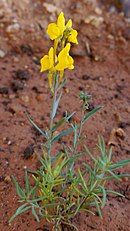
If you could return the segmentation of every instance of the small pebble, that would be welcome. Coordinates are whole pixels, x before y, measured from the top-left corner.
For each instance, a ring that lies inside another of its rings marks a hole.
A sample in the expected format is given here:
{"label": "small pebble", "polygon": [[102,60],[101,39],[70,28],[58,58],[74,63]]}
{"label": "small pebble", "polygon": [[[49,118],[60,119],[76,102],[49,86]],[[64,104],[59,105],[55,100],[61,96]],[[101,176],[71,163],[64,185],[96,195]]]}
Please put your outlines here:
{"label": "small pebble", "polygon": [[29,103],[30,99],[29,100],[29,96],[25,95],[27,96],[22,96],[21,98],[23,102],[28,103]]}
{"label": "small pebble", "polygon": [[11,145],[12,143],[13,142],[9,140],[8,143],[8,145]]}
{"label": "small pebble", "polygon": [[10,176],[6,176],[4,179],[5,184],[6,183],[10,183],[11,181],[11,180]]}
{"label": "small pebble", "polygon": [[0,50],[0,58],[4,58],[6,54],[3,50]]}
{"label": "small pebble", "polygon": [[6,28],[6,32],[9,33],[14,33],[19,31],[20,29],[20,25],[17,23],[13,23],[15,24],[10,25]]}
{"label": "small pebble", "polygon": [[43,102],[45,97],[44,98],[44,94],[38,94],[36,97],[37,101],[42,102]]}
{"label": "small pebble", "polygon": [[28,159],[33,155],[34,151],[34,144],[29,144],[31,145],[28,145],[24,151],[24,156],[23,157],[24,159]]}
{"label": "small pebble", "polygon": [[8,94],[9,93],[9,89],[6,87],[1,87],[0,90],[0,94]]}
{"label": "small pebble", "polygon": [[16,76],[14,77],[20,80],[25,80],[25,81],[29,80],[29,74],[25,71],[20,69],[16,71]]}
{"label": "small pebble", "polygon": [[21,107],[18,105],[12,104],[11,106],[10,104],[9,111],[13,114],[17,113],[21,111]]}
{"label": "small pebble", "polygon": [[22,81],[17,80],[13,80],[12,83],[12,88],[14,91],[21,90],[24,88],[24,83],[20,82]]}

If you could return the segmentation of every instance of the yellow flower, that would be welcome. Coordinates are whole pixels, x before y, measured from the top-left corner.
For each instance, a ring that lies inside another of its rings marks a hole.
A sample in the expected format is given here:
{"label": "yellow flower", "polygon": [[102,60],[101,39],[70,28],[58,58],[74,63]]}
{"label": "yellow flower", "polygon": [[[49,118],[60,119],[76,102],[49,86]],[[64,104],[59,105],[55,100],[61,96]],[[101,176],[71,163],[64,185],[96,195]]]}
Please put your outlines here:
{"label": "yellow flower", "polygon": [[72,20],[70,19],[66,25],[66,29],[69,29],[70,31],[67,41],[70,42],[78,44],[77,38],[78,32],[76,30],[72,29]]}
{"label": "yellow flower", "polygon": [[69,42],[75,43],[78,44],[77,37],[78,34],[76,30],[72,29],[70,32],[70,34],[67,40]]}
{"label": "yellow flower", "polygon": [[67,44],[62,50],[59,54],[58,57],[58,63],[55,67],[56,70],[62,71],[67,68],[69,69],[73,69],[74,68],[73,64],[74,62],[73,58],[69,55],[70,47],[70,43],[67,43]]}
{"label": "yellow flower", "polygon": [[66,27],[65,26],[65,20],[63,12],[61,12],[58,18],[57,23],[51,23],[49,24],[47,29],[47,33],[50,37],[51,40],[53,40],[63,35],[63,33]]}
{"label": "yellow flower", "polygon": [[[55,40],[56,39],[64,36],[63,34],[66,30],[67,38],[66,37],[65,35],[65,39],[68,39],[67,41],[70,42],[78,44],[77,37],[78,34],[76,30],[72,29],[72,19],[68,20],[67,24],[65,26],[65,21],[64,14],[65,13],[61,12],[57,20],[57,23],[51,23],[49,24],[47,29],[47,33],[50,37],[51,40]],[[68,33],[69,32],[71,33]]]}
{"label": "yellow flower", "polygon": [[41,69],[40,72],[47,71],[45,70],[50,70],[54,68],[54,49],[55,48],[51,47],[48,53],[48,55],[44,55],[43,59],[42,57],[40,61],[41,65]]}
{"label": "yellow flower", "polygon": [[53,93],[52,84],[53,70],[55,69],[54,66],[54,61],[55,63],[54,56],[54,49],[55,48],[51,47],[48,53],[48,55],[44,55],[44,56],[40,61],[41,65],[41,69],[40,72],[42,72],[48,70],[49,70],[48,78],[50,89],[51,87],[51,89]]}

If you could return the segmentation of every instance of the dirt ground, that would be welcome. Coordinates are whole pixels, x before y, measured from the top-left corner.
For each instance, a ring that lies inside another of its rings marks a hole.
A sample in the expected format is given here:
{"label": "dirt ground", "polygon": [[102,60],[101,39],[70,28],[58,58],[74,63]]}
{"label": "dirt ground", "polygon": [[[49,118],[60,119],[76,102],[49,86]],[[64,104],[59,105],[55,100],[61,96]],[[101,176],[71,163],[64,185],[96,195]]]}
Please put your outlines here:
{"label": "dirt ground", "polygon": [[[25,168],[32,169],[37,168],[38,159],[34,155],[28,159],[24,158],[24,151],[29,145],[34,144],[35,150],[42,141],[42,138],[32,127],[26,118],[24,113],[27,112],[36,123],[44,130],[48,124],[51,104],[51,100],[46,73],[40,73],[39,59],[48,52],[51,43],[45,32],[48,23],[55,21],[60,11],[63,11],[67,20],[70,18],[73,20],[73,26],[78,32],[79,45],[73,46],[71,54],[75,61],[75,70],[66,72],[67,80],[58,112],[56,117],[61,118],[66,110],[70,112],[76,111],[79,116],[81,106],[79,102],[78,95],[78,91],[85,91],[92,95],[92,99],[90,103],[90,110],[100,105],[105,107],[92,118],[90,118],[83,131],[87,136],[86,144],[91,150],[95,147],[98,134],[103,135],[107,146],[111,143],[113,144],[113,162],[119,161],[130,157],[130,56],[130,13],[128,5],[123,4],[123,1],[71,0],[57,0],[53,1],[33,0],[1,0],[0,3],[0,132],[0,231],[51,231],[52,227],[42,219],[38,224],[30,212],[25,213],[18,217],[9,225],[8,221],[18,207],[18,199],[14,185],[10,177],[14,175],[20,184],[24,186],[24,174]],[[103,213],[103,220],[101,220],[97,214],[93,216],[89,214],[81,214],[74,218],[72,222],[78,227],[79,231],[126,231],[130,230],[130,206],[129,181],[127,177],[120,182],[113,181],[107,186],[125,195],[124,199],[118,196],[109,195]],[[115,132],[111,140],[111,133],[119,128],[122,128],[122,134],[117,137]],[[119,170],[119,173],[129,173],[129,165]],[[87,162],[90,157],[82,157],[82,161]],[[124,1],[125,3],[130,5],[130,1]]]}

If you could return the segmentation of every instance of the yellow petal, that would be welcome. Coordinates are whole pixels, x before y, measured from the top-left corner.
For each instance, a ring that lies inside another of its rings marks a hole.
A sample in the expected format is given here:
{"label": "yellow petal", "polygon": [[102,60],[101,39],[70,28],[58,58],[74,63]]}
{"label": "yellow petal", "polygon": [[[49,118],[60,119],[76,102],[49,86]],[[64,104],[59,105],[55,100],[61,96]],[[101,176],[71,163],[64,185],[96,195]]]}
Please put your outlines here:
{"label": "yellow petal", "polygon": [[48,70],[50,65],[49,57],[50,56],[46,55],[40,60],[41,65],[41,69],[40,72],[42,72]]}
{"label": "yellow petal", "polygon": [[75,67],[73,65],[74,61],[73,59],[70,55],[69,57],[70,43],[67,43],[67,44],[59,54],[58,57],[58,63],[55,67],[55,69],[61,71],[67,68],[72,69]]}
{"label": "yellow petal", "polygon": [[70,69],[74,69],[74,64],[73,66],[74,61],[72,57],[70,55],[68,58],[68,67],[66,68]]}
{"label": "yellow petal", "polygon": [[61,80],[62,81],[64,73],[64,70],[63,70],[61,71],[60,72],[60,76],[58,84],[60,84]]}
{"label": "yellow petal", "polygon": [[57,21],[57,25],[60,30],[61,35],[62,35],[65,29],[65,21],[64,14],[62,11],[59,16]]}
{"label": "yellow petal", "polygon": [[56,70],[61,71],[63,71],[66,67],[67,69],[67,61],[64,57],[64,59],[58,63],[55,67]]}
{"label": "yellow petal", "polygon": [[69,38],[68,36],[68,41],[74,43],[78,44],[77,38],[78,32],[77,31],[73,29],[70,33]]}
{"label": "yellow petal", "polygon": [[64,56],[65,58],[68,54],[69,56],[70,44],[71,43],[67,43],[65,47],[65,49],[64,47],[60,53],[59,53],[58,57],[58,61],[62,60],[63,58],[64,60]]}
{"label": "yellow petal", "polygon": [[71,28],[72,26],[72,20],[71,19],[69,20],[68,21],[66,25],[66,28]]}
{"label": "yellow petal", "polygon": [[51,73],[48,74],[49,87],[52,88],[52,80],[53,74]]}
{"label": "yellow petal", "polygon": [[47,31],[46,31],[48,35],[49,35],[51,40],[53,40],[59,37],[60,35],[60,28],[56,25],[58,24],[52,23],[51,22],[48,26]]}
{"label": "yellow petal", "polygon": [[49,59],[50,63],[49,68],[52,68],[54,65],[54,48],[52,46],[49,51]]}
{"label": "yellow petal", "polygon": [[55,48],[51,47],[48,53],[48,55],[45,55],[40,61],[41,65],[41,69],[40,72],[47,71],[45,70],[52,69],[54,66],[54,49]]}

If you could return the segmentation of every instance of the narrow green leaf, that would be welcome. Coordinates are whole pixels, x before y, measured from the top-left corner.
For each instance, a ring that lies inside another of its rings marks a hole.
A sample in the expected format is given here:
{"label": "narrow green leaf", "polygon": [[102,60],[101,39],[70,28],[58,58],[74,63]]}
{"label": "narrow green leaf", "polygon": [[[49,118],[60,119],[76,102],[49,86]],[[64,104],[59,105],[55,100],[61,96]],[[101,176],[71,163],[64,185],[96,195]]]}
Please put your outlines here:
{"label": "narrow green leaf", "polygon": [[87,137],[88,136],[84,135],[78,140],[78,143],[80,143],[86,139]]}
{"label": "narrow green leaf", "polygon": [[99,106],[98,108],[94,109],[88,113],[88,114],[84,116],[82,123],[84,124],[86,120],[89,120],[87,119],[96,113],[96,112],[103,108],[103,106]]}
{"label": "narrow green leaf", "polygon": [[113,150],[111,145],[109,150],[108,157],[108,162],[112,161],[111,160],[112,152]]}
{"label": "narrow green leaf", "polygon": [[26,190],[26,194],[28,194],[30,189],[30,184],[28,178],[28,173],[26,169],[25,174],[25,180]]}
{"label": "narrow green leaf", "polygon": [[114,173],[110,170],[107,169],[107,173],[108,171],[112,176],[118,180],[120,180],[120,177]]}
{"label": "narrow green leaf", "polygon": [[88,190],[88,189],[85,181],[81,173],[80,169],[78,169],[78,172],[82,181],[83,184],[86,190],[87,192]]}
{"label": "narrow green leaf", "polygon": [[116,169],[124,166],[130,163],[130,159],[126,159],[128,160],[124,160],[119,162],[115,164],[111,164],[110,167],[110,169]]}
{"label": "narrow green leaf", "polygon": [[95,163],[98,163],[98,160],[96,160],[89,150],[88,150],[86,146],[84,146],[86,151],[91,158]]}
{"label": "narrow green leaf", "polygon": [[53,132],[59,127],[66,121],[66,118],[64,117],[59,121],[57,122],[59,123],[55,123],[57,124],[53,126],[52,131]]}
{"label": "narrow green leaf", "polygon": [[[130,174],[122,174],[118,175],[119,178],[128,177],[130,177]],[[110,180],[115,178],[115,176],[107,176],[109,177],[104,177],[103,180]]]}
{"label": "narrow green leaf", "polygon": [[34,186],[30,195],[32,195],[32,199],[35,199],[36,198],[36,194],[38,186],[38,184],[37,182],[35,188]]}
{"label": "narrow green leaf", "polygon": [[102,203],[101,199],[97,194],[97,192],[93,193],[94,192],[91,193],[92,197],[96,197],[98,200],[101,205]]}
{"label": "narrow green leaf", "polygon": [[27,201],[30,203],[34,203],[42,201],[47,199],[49,197],[45,196],[40,196],[40,197],[35,199],[29,200]]}
{"label": "narrow green leaf", "polygon": [[102,217],[101,208],[100,210],[99,202],[95,199],[94,198],[96,206],[98,211],[98,213],[101,219],[104,217]]}
{"label": "narrow green leaf", "polygon": [[119,196],[126,197],[124,195],[118,192],[111,190],[106,190],[107,193],[111,193]]}
{"label": "narrow green leaf", "polygon": [[82,192],[74,185],[73,187],[76,191],[78,194],[77,196],[79,196],[79,195],[85,198],[85,194]]}
{"label": "narrow green leaf", "polygon": [[98,136],[98,145],[97,145],[102,155],[102,159],[105,163],[106,161],[106,156],[105,143],[103,137]]}
{"label": "narrow green leaf", "polygon": [[83,164],[89,171],[89,173],[90,171],[96,180],[97,178],[97,176],[91,168],[90,166],[84,163]]}
{"label": "narrow green leaf", "polygon": [[67,160],[66,161],[63,166],[63,169],[65,167],[72,162],[73,162],[78,159],[84,154],[82,153],[83,154],[78,154],[71,158]]}
{"label": "narrow green leaf", "polygon": [[74,214],[76,215],[80,209],[81,208],[81,204],[79,204],[76,209]]}
{"label": "narrow green leaf", "polygon": [[[27,206],[28,203],[26,203],[20,206],[19,208],[17,209],[16,213],[10,218],[9,223],[12,222],[12,220],[20,214],[28,210],[29,209],[33,206]],[[27,206],[27,207],[26,206]]]}
{"label": "narrow green leaf", "polygon": [[21,187],[20,187],[18,183],[14,177],[13,175],[12,177],[13,181],[16,187],[17,192],[19,197],[25,199],[25,197],[26,197],[24,192]]}
{"label": "narrow green leaf", "polygon": [[36,198],[35,197],[36,191],[39,185],[39,183],[40,179],[38,177],[38,179],[35,186],[32,188],[31,189],[29,192],[28,197],[29,198],[32,194],[32,199]]}
{"label": "narrow green leaf", "polygon": [[30,122],[42,135],[47,139],[48,139],[47,135],[41,130],[29,116],[27,113],[26,116]]}
{"label": "narrow green leaf", "polygon": [[58,97],[58,98],[54,104],[54,107],[52,113],[52,120],[54,118],[58,107],[58,105],[60,101],[62,95],[62,91],[59,96]]}
{"label": "narrow green leaf", "polygon": [[58,87],[57,90],[58,91],[65,85],[66,81],[66,79],[64,79]]}
{"label": "narrow green leaf", "polygon": [[80,208],[81,211],[86,211],[84,212],[91,213],[93,215],[95,215],[95,213],[90,210],[84,208]]}
{"label": "narrow green leaf", "polygon": [[75,204],[75,202],[73,202],[66,207],[66,211],[71,209]]}
{"label": "narrow green leaf", "polygon": [[38,215],[36,213],[34,206],[32,206],[32,213],[38,222],[40,221]]}
{"label": "narrow green leaf", "polygon": [[72,132],[73,130],[73,128],[66,130],[58,135],[52,139],[51,143],[53,143],[64,136],[65,136]]}
{"label": "narrow green leaf", "polygon": [[103,208],[105,206],[106,202],[106,189],[105,191],[104,187],[100,186],[101,189],[103,194],[102,204],[101,208]]}
{"label": "narrow green leaf", "polygon": [[[68,122],[71,117],[76,113],[74,112],[72,113],[66,117],[66,122]],[[67,115],[67,112],[66,113]]]}
{"label": "narrow green leaf", "polygon": [[53,157],[51,158],[51,162],[53,162],[60,157],[63,153],[64,152],[60,152],[58,153]]}

